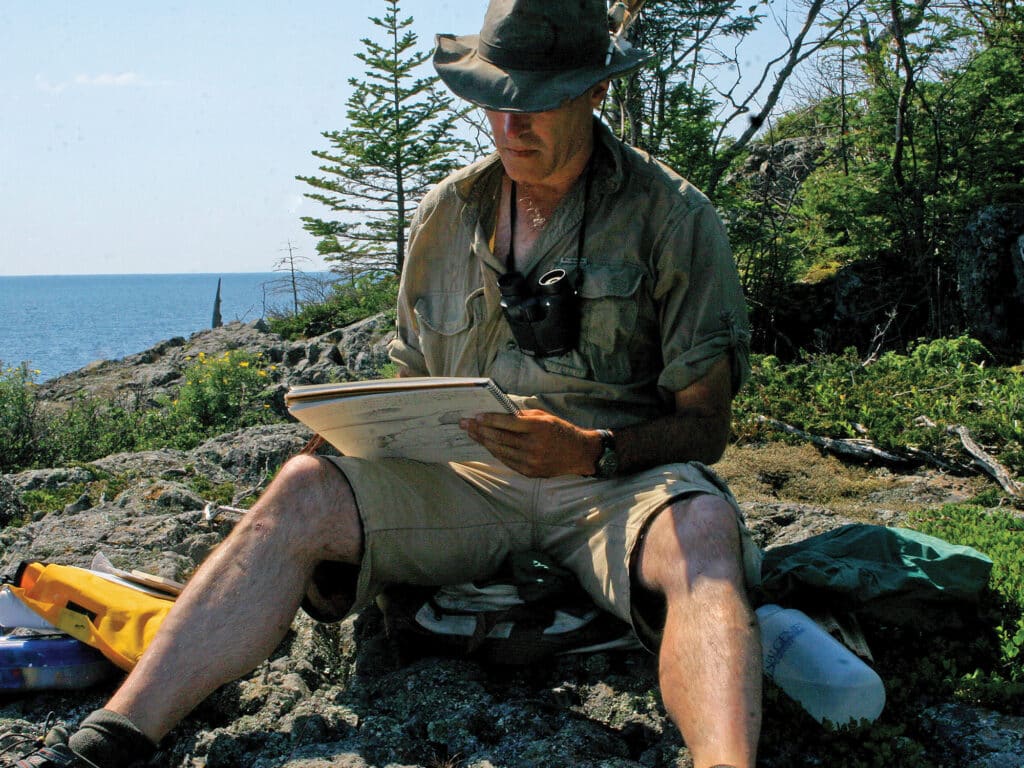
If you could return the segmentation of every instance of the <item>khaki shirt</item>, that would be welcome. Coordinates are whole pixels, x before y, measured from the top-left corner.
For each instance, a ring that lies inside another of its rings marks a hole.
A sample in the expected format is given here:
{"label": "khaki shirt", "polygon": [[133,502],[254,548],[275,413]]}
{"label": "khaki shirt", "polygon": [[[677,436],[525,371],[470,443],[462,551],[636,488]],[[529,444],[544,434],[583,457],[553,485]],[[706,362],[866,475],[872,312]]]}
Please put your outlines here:
{"label": "khaki shirt", "polygon": [[673,395],[703,377],[719,357],[729,354],[737,389],[749,374],[749,334],[746,307],[724,228],[707,198],[691,184],[649,156],[620,142],[603,125],[597,124],[590,196],[585,207],[583,178],[564,199],[528,255],[523,273],[531,280],[556,267],[566,269],[575,285],[579,226],[586,208],[586,229],[581,261],[580,338],[576,349],[564,355],[534,358],[520,351],[499,305],[498,277],[506,271],[504,262],[491,251],[503,171],[496,153],[455,173],[425,196],[412,222],[398,305],[398,335],[389,350],[392,359],[413,375],[448,376],[489,376],[524,408],[541,408],[585,428],[629,426],[674,412]]}

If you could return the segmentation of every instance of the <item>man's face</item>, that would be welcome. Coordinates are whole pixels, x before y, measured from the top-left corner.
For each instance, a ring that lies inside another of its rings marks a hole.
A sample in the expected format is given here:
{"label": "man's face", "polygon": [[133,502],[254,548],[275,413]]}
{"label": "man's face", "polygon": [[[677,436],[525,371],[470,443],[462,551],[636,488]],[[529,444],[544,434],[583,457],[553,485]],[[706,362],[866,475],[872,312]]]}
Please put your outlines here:
{"label": "man's face", "polygon": [[518,183],[545,186],[573,181],[580,174],[579,154],[591,146],[593,109],[602,101],[608,85],[604,82],[555,109],[543,112],[521,113],[486,111],[496,148],[508,176]]}

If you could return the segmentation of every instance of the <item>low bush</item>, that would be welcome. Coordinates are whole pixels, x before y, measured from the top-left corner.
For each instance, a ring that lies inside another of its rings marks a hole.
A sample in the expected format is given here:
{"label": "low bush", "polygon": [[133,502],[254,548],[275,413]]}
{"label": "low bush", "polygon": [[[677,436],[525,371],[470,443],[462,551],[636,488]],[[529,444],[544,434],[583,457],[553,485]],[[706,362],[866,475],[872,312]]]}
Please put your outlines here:
{"label": "low bush", "polygon": [[818,435],[836,438],[868,438],[881,448],[897,451],[909,446],[947,456],[959,456],[958,439],[947,432],[947,425],[965,425],[980,445],[991,446],[994,456],[1016,475],[1024,474],[1024,379],[1016,369],[987,366],[985,350],[980,343],[967,337],[919,342],[904,354],[889,352],[870,364],[863,363],[852,348],[843,354],[809,355],[798,363],[783,365],[774,356],[754,356],[752,378],[737,398],[735,427],[739,441],[762,440],[770,428],[754,418],[758,415],[771,417]]}
{"label": "low bush", "polygon": [[158,407],[146,406],[141,399],[119,402],[82,397],[61,408],[40,408],[34,373],[23,366],[0,373],[0,474],[36,467],[62,466],[89,461],[118,452],[127,452],[166,447],[189,449],[209,438],[244,427],[281,420],[272,408],[272,388],[277,376],[276,366],[266,363],[261,356],[235,350],[213,358],[201,353],[184,371],[184,381],[175,398],[165,398]]}
{"label": "low bush", "polygon": [[304,306],[297,315],[286,315],[268,318],[271,330],[288,339],[307,338],[320,335],[336,328],[340,328],[367,317],[383,312],[394,314],[398,291],[398,279],[393,275],[385,276],[365,276],[349,284],[336,284],[330,297],[324,302]]}
{"label": "low bush", "polygon": [[179,390],[177,399],[173,400],[165,413],[168,419],[160,432],[149,437],[150,444],[165,441],[179,448],[190,448],[205,438],[237,429],[278,420],[271,408],[271,394],[267,391],[275,377],[276,365],[264,363],[262,356],[235,350],[213,358],[202,353],[185,370],[185,380]]}
{"label": "low bush", "polygon": [[10,472],[32,463],[37,450],[37,431],[39,427],[38,406],[35,395],[35,377],[39,373],[29,369],[26,364],[5,368],[0,364],[0,473]]}

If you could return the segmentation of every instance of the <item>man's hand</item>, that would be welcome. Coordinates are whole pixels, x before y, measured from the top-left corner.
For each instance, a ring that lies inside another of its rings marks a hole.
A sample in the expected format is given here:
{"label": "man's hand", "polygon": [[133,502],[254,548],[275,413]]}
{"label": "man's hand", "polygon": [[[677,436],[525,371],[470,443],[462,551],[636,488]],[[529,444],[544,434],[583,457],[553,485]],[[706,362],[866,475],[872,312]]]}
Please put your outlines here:
{"label": "man's hand", "polygon": [[528,477],[551,477],[570,474],[589,475],[594,472],[596,462],[601,450],[600,437],[596,430],[582,429],[545,411],[535,409],[522,411],[517,415],[486,413],[460,422],[460,426],[477,442],[481,444],[508,467]]}

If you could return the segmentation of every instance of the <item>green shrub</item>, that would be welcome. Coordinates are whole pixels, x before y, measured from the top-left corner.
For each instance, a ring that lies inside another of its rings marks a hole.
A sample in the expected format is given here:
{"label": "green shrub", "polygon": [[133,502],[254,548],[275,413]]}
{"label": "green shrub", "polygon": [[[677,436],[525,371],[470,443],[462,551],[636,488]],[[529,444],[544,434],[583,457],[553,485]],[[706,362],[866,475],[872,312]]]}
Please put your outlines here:
{"label": "green shrub", "polygon": [[232,503],[235,490],[235,484],[231,481],[215,484],[207,477],[202,475],[196,475],[190,479],[188,484],[190,488],[204,499],[211,502],[228,505]]}
{"label": "green shrub", "polygon": [[19,366],[3,369],[0,362],[0,473],[11,472],[31,464],[36,448],[38,420],[38,409],[35,393],[35,377],[40,372],[29,369],[24,363]]}
{"label": "green shrub", "polygon": [[[973,547],[993,559],[990,591],[982,605],[983,617],[991,627],[998,657],[992,667],[982,672],[972,671],[975,680],[1003,680],[1013,683],[1024,683],[1024,552],[1021,547],[1024,536],[1024,520],[1008,511],[985,508],[968,504],[951,504],[936,510],[920,512],[912,516],[910,523],[915,528],[949,541]],[[1024,690],[1017,693],[1024,704]]]}
{"label": "green shrub", "polygon": [[42,432],[33,463],[38,466],[62,466],[77,462],[88,462],[114,453],[135,451],[139,449],[144,437],[144,424],[151,421],[142,407],[106,402],[93,398],[79,397],[67,410],[49,415],[39,427]]}
{"label": "green shrub", "polygon": [[331,295],[324,303],[305,305],[297,315],[270,317],[269,322],[271,330],[289,339],[305,338],[316,336],[382,312],[394,313],[397,302],[398,280],[395,276],[366,276],[346,285],[336,284]]}
{"label": "green shrub", "polygon": [[[273,380],[276,366],[265,364],[262,356],[235,350],[213,358],[201,352],[194,362],[185,369],[184,381],[167,415],[173,424],[167,424],[169,435],[163,436],[179,447],[191,447],[203,439],[232,430],[277,420],[271,410],[271,395],[268,390]],[[160,439],[155,434],[152,439]]]}
{"label": "green shrub", "polygon": [[140,399],[132,404],[82,397],[63,408],[42,409],[37,402],[34,374],[24,366],[0,373],[0,472],[12,472],[31,467],[60,466],[89,461],[117,452],[129,452],[164,447],[188,449],[209,438],[235,429],[281,420],[271,407],[276,366],[265,364],[261,356],[241,351],[230,351],[214,358],[201,353],[184,371],[184,380],[175,399],[167,398],[157,407],[145,406]]}
{"label": "green shrub", "polygon": [[868,437],[881,447],[893,450],[911,446],[947,455],[958,455],[958,439],[948,434],[945,427],[957,423],[967,427],[978,444],[995,446],[994,455],[1018,476],[1024,472],[1024,377],[1012,369],[986,366],[983,345],[967,337],[916,343],[906,354],[886,353],[873,363],[864,365],[852,348],[841,354],[809,356],[794,364],[783,365],[773,356],[754,356],[751,383],[742,390],[736,402],[736,427],[740,440],[760,439],[766,428],[753,417],[761,413],[818,435],[836,438]]}

